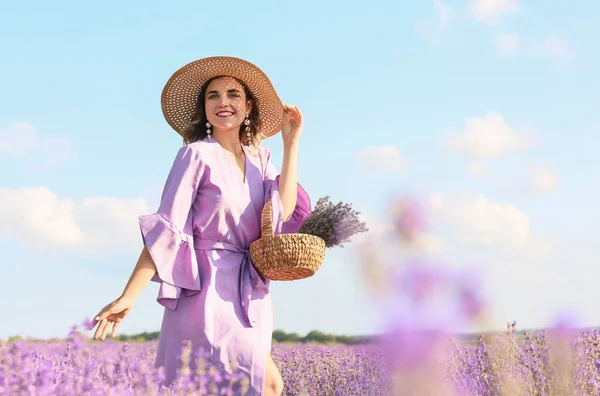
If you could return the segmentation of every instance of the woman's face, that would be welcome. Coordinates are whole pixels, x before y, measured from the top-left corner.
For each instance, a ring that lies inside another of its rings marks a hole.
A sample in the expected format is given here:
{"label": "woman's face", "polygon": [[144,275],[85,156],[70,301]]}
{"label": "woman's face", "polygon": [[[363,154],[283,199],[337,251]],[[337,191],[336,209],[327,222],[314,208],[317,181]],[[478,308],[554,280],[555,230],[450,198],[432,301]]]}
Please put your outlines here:
{"label": "woman's face", "polygon": [[213,126],[213,130],[223,130],[238,129],[251,109],[249,101],[247,101],[243,86],[235,79],[231,77],[220,77],[211,81],[207,87],[205,94],[205,111],[207,119]]}

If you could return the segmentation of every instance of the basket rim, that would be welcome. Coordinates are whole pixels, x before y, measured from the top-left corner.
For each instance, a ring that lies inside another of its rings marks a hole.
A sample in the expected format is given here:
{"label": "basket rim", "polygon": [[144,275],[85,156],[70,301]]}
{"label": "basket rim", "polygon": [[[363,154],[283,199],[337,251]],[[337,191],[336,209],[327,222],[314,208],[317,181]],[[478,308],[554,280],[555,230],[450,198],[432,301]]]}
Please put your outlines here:
{"label": "basket rim", "polygon": [[290,239],[294,238],[309,239],[317,239],[325,243],[324,239],[315,235],[310,234],[296,233],[284,233],[286,234],[281,234],[266,236],[261,237],[251,243],[250,246],[258,243],[262,243],[270,241],[274,239]]}

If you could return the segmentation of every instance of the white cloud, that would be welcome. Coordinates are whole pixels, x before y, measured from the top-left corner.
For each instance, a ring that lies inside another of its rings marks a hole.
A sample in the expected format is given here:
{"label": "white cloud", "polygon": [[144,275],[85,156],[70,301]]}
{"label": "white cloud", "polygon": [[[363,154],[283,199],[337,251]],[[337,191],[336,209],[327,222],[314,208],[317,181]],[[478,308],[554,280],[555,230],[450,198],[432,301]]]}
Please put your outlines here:
{"label": "white cloud", "polygon": [[466,119],[464,131],[447,139],[445,143],[448,150],[462,154],[473,160],[496,159],[513,153],[526,148],[531,145],[531,137],[523,133],[518,133],[506,123],[500,113],[492,112],[485,117],[471,117]]}
{"label": "white cloud", "polygon": [[429,233],[423,232],[424,233],[419,233],[415,236],[414,245],[419,250],[432,253],[438,253],[443,252],[446,248],[446,242],[439,236],[433,233]]}
{"label": "white cloud", "polygon": [[518,245],[527,242],[529,235],[529,218],[512,204],[503,204],[492,202],[480,195],[469,195],[450,197],[437,196],[437,212],[443,216],[453,230],[458,233],[463,242],[467,244],[490,245]]}
{"label": "white cloud", "polygon": [[378,147],[367,147],[358,151],[357,158],[362,169],[369,171],[393,171],[397,172],[405,170],[405,161],[396,146],[380,146]]}
{"label": "white cloud", "polygon": [[469,10],[478,20],[488,23],[492,23],[498,20],[501,16],[518,11],[519,7],[517,0],[474,0]]}
{"label": "white cloud", "polygon": [[360,220],[366,223],[368,230],[367,232],[359,234],[351,238],[351,241],[360,244],[370,244],[389,239],[393,233],[393,226],[389,220],[390,219],[383,219],[378,215],[361,212],[359,216]]}
{"label": "white cloud", "polygon": [[481,162],[479,162],[471,161],[468,166],[468,170],[471,175],[475,177],[480,178],[484,177],[486,174],[486,170],[484,166]]}
{"label": "white cloud", "polygon": [[537,167],[532,170],[531,177],[531,186],[533,191],[539,193],[544,194],[549,193],[553,191],[557,188],[558,184],[558,179],[555,173],[550,169],[546,167]]}
{"label": "white cloud", "polygon": [[0,153],[16,157],[20,157],[24,156],[26,152],[40,148],[39,147],[39,142],[35,132],[35,128],[32,124],[25,122],[13,122],[8,124],[6,128],[0,131]]}
{"label": "white cloud", "polygon": [[561,60],[568,60],[573,57],[573,53],[568,45],[565,40],[559,37],[549,37],[544,40],[542,45],[545,53],[553,57],[557,58]]}
{"label": "white cloud", "polygon": [[538,56],[554,58],[563,61],[573,60],[576,56],[576,55],[564,38],[557,36],[549,36],[542,38],[534,38],[521,42],[518,47],[522,49],[522,53],[529,56]]}
{"label": "white cloud", "polygon": [[519,45],[519,38],[517,34],[507,33],[498,33],[495,37],[496,46],[499,52],[503,55],[511,55],[516,53]]}
{"label": "white cloud", "polygon": [[[454,7],[439,0],[434,0],[434,12],[432,16],[418,20],[415,24],[415,30],[422,36],[436,43],[441,42],[448,28],[454,21],[474,18],[489,25],[495,30],[498,28],[498,22],[507,15],[523,11],[518,0],[470,0],[470,4],[463,9],[456,11]],[[496,30],[493,38],[496,49],[500,54],[507,56],[519,53],[526,55],[541,55],[553,57],[564,61],[573,59],[575,54],[568,44],[563,38],[556,36],[551,36],[541,39],[522,37],[515,33],[504,33]]]}
{"label": "white cloud", "polygon": [[548,194],[556,190],[559,184],[558,177],[552,169],[546,166],[537,166],[530,169],[529,171],[521,172],[513,177],[505,180],[501,182],[501,188],[507,191],[520,194],[534,193],[539,194]]}
{"label": "white cloud", "polygon": [[[352,238],[352,242],[362,244],[366,243],[371,244],[386,244],[397,239],[394,233],[394,228],[389,218],[383,219],[381,217],[371,214],[367,214],[361,213],[360,220],[366,222],[369,231],[358,235]],[[444,251],[445,243],[443,239],[433,233],[423,232],[415,232],[411,244],[412,249],[424,252],[432,253]]]}
{"label": "white cloud", "polygon": [[46,187],[16,189],[0,188],[0,237],[10,238],[33,250],[42,251],[88,251],[101,252],[105,249],[125,249],[141,242],[137,220],[138,216],[149,212],[145,200],[130,200],[114,198],[88,198],[78,201],[60,197]]}
{"label": "white cloud", "polygon": [[494,202],[481,195],[469,194],[446,195],[432,194],[428,200],[436,215],[455,242],[468,246],[472,246],[509,248],[521,254],[523,258],[532,259],[543,257],[553,252],[553,245],[551,241],[531,234],[529,217],[517,208],[514,204]]}
{"label": "white cloud", "polygon": [[67,139],[57,136],[42,136],[37,133],[37,129],[33,124],[26,122],[9,122],[5,128],[0,128],[0,155],[4,155],[26,161],[27,167],[33,170],[50,170],[72,159],[73,155],[73,149],[71,143]]}
{"label": "white cloud", "polygon": [[442,195],[440,194],[431,194],[429,197],[429,202],[430,206],[434,209],[440,209],[444,203],[444,199]]}
{"label": "white cloud", "polygon": [[431,17],[422,19],[416,22],[415,29],[420,35],[432,41],[437,42],[441,41],[444,32],[456,16],[454,9],[450,5],[438,0],[434,0],[434,15]]}

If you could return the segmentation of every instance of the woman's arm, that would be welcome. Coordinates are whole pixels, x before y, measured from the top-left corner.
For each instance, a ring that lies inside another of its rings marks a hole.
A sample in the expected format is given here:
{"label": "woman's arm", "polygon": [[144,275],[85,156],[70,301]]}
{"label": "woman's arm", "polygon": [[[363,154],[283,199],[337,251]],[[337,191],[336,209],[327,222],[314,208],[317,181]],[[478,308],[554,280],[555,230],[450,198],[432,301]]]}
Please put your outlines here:
{"label": "woman's arm", "polygon": [[288,220],[294,211],[297,201],[297,172],[298,150],[298,144],[292,144],[294,145],[284,146],[284,150],[282,166],[278,186],[284,211],[284,221]]}
{"label": "woman's arm", "polygon": [[122,297],[135,301],[144,289],[149,283],[154,275],[156,274],[157,270],[156,266],[146,246],[144,246],[136,265],[122,294]]}
{"label": "woman's arm", "polygon": [[103,308],[94,318],[89,329],[90,330],[98,325],[93,338],[104,340],[112,322],[112,336],[115,337],[120,323],[132,308],[137,298],[150,281],[156,272],[156,267],[146,247],[145,246],[141,253],[137,263],[122,295],[118,298]]}
{"label": "woman's arm", "polygon": [[284,149],[282,166],[278,186],[284,213],[284,221],[288,221],[293,213],[297,203],[297,169],[299,141],[303,127],[303,119],[302,114],[297,106],[284,105],[284,116],[282,130],[282,136]]}

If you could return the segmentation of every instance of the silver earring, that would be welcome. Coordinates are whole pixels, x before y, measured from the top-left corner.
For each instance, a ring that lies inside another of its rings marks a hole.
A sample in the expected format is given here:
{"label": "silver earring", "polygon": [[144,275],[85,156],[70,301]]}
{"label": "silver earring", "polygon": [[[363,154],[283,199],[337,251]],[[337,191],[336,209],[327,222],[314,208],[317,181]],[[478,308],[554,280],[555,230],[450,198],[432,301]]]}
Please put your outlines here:
{"label": "silver earring", "polygon": [[206,130],[207,135],[210,141],[212,139],[211,134],[212,132],[210,128],[211,126],[210,122],[207,121],[206,124],[205,123],[207,129]]}
{"label": "silver earring", "polygon": [[248,117],[247,115],[245,121],[244,119],[244,124],[246,125],[245,129],[247,136],[248,143],[249,145],[251,141],[251,137],[250,126],[251,122]]}

